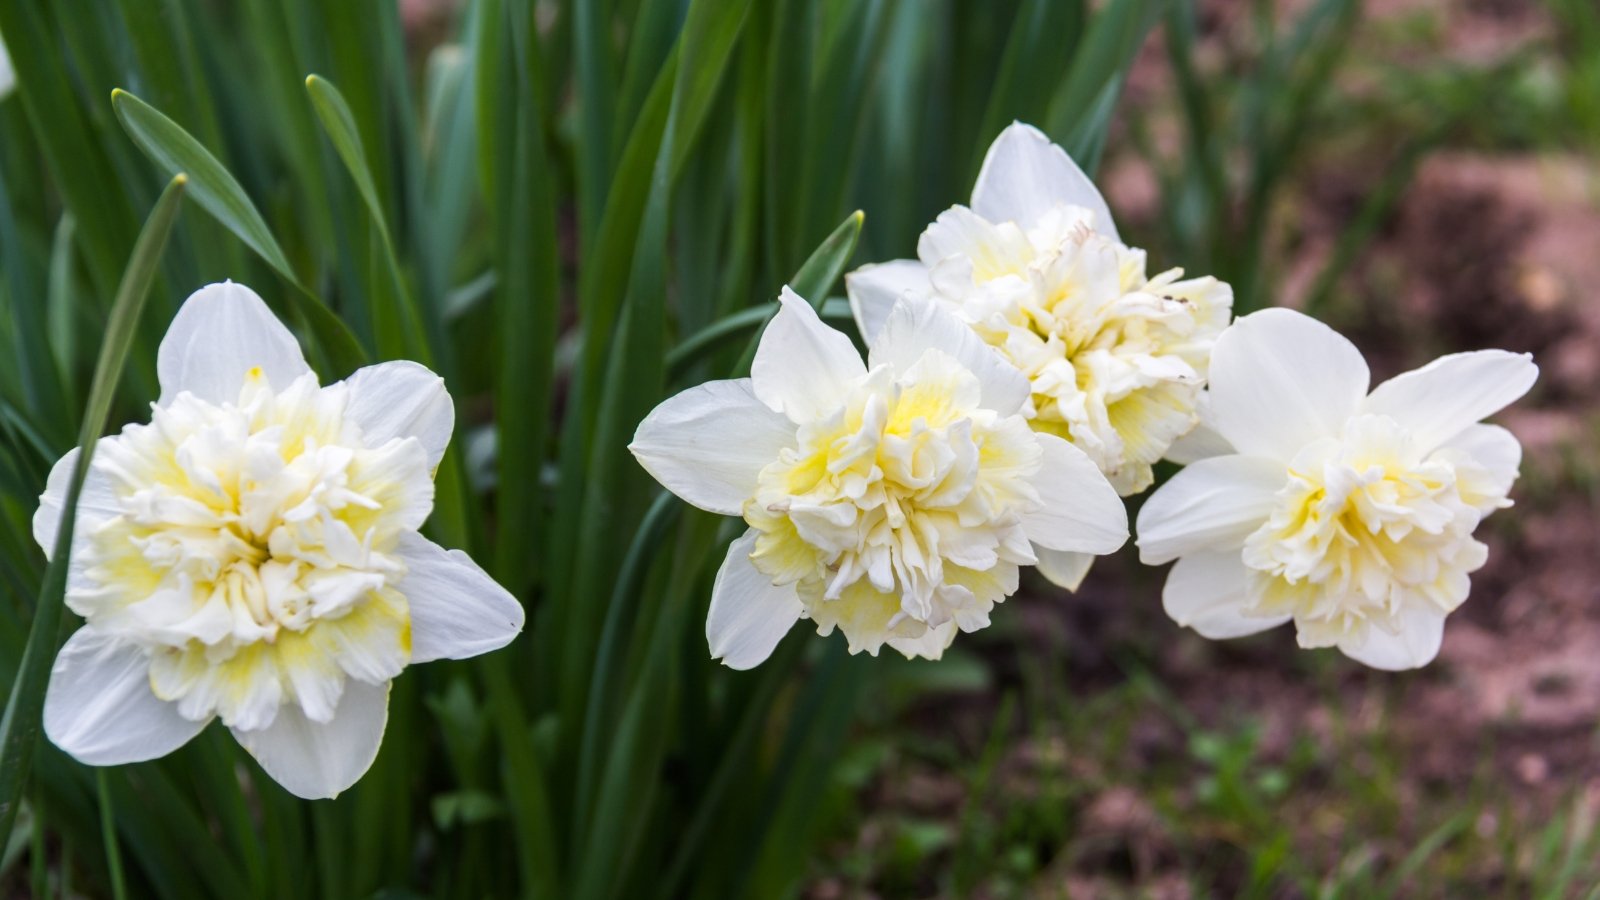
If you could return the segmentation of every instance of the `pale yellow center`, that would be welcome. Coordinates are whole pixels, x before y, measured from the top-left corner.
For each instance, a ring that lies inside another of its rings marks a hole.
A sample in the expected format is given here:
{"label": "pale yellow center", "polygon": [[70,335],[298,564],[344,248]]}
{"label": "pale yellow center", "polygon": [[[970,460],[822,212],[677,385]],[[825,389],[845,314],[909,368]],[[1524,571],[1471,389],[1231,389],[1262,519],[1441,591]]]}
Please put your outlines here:
{"label": "pale yellow center", "polygon": [[296,702],[313,721],[330,719],[347,676],[375,683],[394,677],[410,658],[407,602],[394,587],[406,573],[395,547],[402,533],[417,528],[431,507],[432,489],[425,452],[415,440],[394,440],[376,448],[365,446],[359,428],[345,419],[345,387],[320,388],[309,374],[276,392],[257,369],[251,371],[236,403],[211,404],[186,393],[154,412],[150,426],[131,426],[99,447],[93,466],[109,485],[118,514],[92,521],[77,554],[67,602],[94,627],[144,647],[150,652],[152,688],[193,720],[219,714],[228,725],[248,730],[269,725],[281,703]]}

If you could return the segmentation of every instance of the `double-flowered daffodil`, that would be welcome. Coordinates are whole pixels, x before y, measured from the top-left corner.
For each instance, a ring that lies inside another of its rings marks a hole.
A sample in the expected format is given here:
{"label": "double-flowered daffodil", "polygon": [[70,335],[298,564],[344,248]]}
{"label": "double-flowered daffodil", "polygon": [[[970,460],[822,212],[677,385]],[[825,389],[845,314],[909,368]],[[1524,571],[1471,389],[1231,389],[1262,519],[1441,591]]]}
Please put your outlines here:
{"label": "double-flowered daffodil", "polygon": [[1210,401],[1202,433],[1186,445],[1195,461],[1155,492],[1139,512],[1138,542],[1144,562],[1157,564],[1177,559],[1164,587],[1164,607],[1174,620],[1214,639],[1248,635],[1293,620],[1301,647],[1335,647],[1360,662],[1383,669],[1411,669],[1430,663],[1440,648],[1445,617],[1468,597],[1469,575],[1485,562],[1488,550],[1472,536],[1483,517],[1510,504],[1507,494],[1518,473],[1522,449],[1511,432],[1479,422],[1522,396],[1536,380],[1537,368],[1527,355],[1493,350],[1454,354],[1384,382],[1368,393],[1369,371],[1356,347],[1326,326],[1297,312],[1273,308],[1241,318],[1218,339],[1211,365]]}
{"label": "double-flowered daffodil", "polygon": [[[990,148],[974,188],[971,207],[955,206],[942,214],[921,234],[917,258],[864,267],[847,277],[848,292],[861,332],[871,341],[899,297],[929,298],[956,315],[1027,377],[1031,388],[1022,412],[1036,430],[1061,437],[1085,452],[1124,497],[1144,490],[1153,482],[1152,465],[1197,422],[1196,400],[1204,386],[1210,347],[1231,316],[1232,291],[1211,277],[1183,280],[1177,268],[1148,279],[1144,252],[1122,245],[1103,197],[1067,154],[1035,128],[1018,123],[1007,128]],[[1076,588],[1093,557],[1041,551],[1039,570],[1061,585]]]}
{"label": "double-flowered daffodil", "polygon": [[16,82],[12,61],[3,39],[0,39],[0,99],[4,98],[14,90]]}
{"label": "double-flowered daffodil", "polygon": [[885,643],[908,656],[938,658],[959,631],[985,628],[992,608],[1016,590],[1020,566],[1035,563],[1032,546],[1089,554],[1113,552],[1127,540],[1127,518],[1119,498],[1088,457],[1061,438],[1032,431],[1021,413],[1028,396],[1027,381],[954,317],[921,300],[901,301],[878,328],[865,365],[846,335],[825,326],[808,303],[785,289],[779,311],[762,336],[750,378],[706,383],[663,402],[641,423],[630,449],[652,476],[684,500],[707,511],[743,517],[750,528],[731,545],[715,582],[706,631],[713,655],[736,669],[760,664],[796,621],[809,617],[823,635],[842,630],[852,651],[876,654]]}
{"label": "double-flowered daffodil", "polygon": [[[522,629],[522,606],[460,551],[447,551],[417,534],[433,505],[433,475],[454,429],[453,403],[440,378],[414,362],[392,362],[361,369],[345,381],[321,387],[292,336],[255,293],[227,282],[203,288],[183,305],[158,350],[159,397],[148,425],[130,425],[97,443],[78,505],[65,603],[87,621],[62,647],[52,672],[43,712],[46,732],[55,744],[86,764],[107,765],[157,758],[180,747],[218,717],[272,778],[300,797],[331,797],[353,784],[374,760],[384,732],[390,683],[408,663],[473,656],[505,645]],[[54,545],[77,452],[55,465],[34,521],[34,536],[48,554]]]}

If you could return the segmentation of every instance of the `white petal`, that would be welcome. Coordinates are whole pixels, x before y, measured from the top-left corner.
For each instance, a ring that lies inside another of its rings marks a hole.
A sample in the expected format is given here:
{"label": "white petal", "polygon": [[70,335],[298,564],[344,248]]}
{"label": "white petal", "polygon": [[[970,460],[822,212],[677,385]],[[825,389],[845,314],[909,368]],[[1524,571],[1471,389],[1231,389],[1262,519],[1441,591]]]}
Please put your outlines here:
{"label": "white petal", "polygon": [[919,260],[909,259],[864,266],[846,275],[845,282],[851,308],[863,341],[871,346],[898,300],[905,296],[928,297],[931,290],[928,271]]}
{"label": "white petal", "polygon": [[980,405],[1006,416],[1017,412],[1029,396],[1030,386],[1026,376],[981,339],[972,329],[930,299],[904,298],[893,309],[870,349],[869,362],[872,367],[888,364],[896,373],[904,373],[918,363],[927,349],[937,349],[953,357],[977,377],[982,387]]}
{"label": "white petal", "polygon": [[952,643],[959,630],[956,621],[952,619],[941,624],[927,629],[921,636],[915,638],[899,637],[889,637],[885,643],[909,659],[922,658],[930,660],[939,660]]}
{"label": "white petal", "polygon": [[847,336],[824,324],[809,304],[785,285],[779,297],[780,309],[763,333],[752,366],[752,378],[755,396],[772,409],[783,413],[796,423],[809,422],[827,415],[842,404],[847,386],[866,372],[858,352]]}
{"label": "white petal", "polygon": [[1201,391],[1195,406],[1200,419],[1191,430],[1174,442],[1164,455],[1164,459],[1183,465],[1191,464],[1200,460],[1217,456],[1234,454],[1238,452],[1215,428],[1209,391]]}
{"label": "white petal", "polygon": [[81,762],[92,765],[114,765],[160,758],[186,744],[211,720],[191,721],[180,715],[176,705],[157,698],[150,689],[149,659],[142,649],[82,627],[70,637],[57,656],[53,666],[44,703],[44,729],[51,742]]}
{"label": "white petal", "polygon": [[1441,647],[1446,614],[1434,607],[1426,605],[1415,605],[1407,608],[1400,613],[1400,634],[1392,634],[1374,626],[1367,629],[1365,640],[1341,642],[1339,649],[1350,658],[1376,669],[1395,671],[1419,668],[1428,664],[1436,657]]}
{"label": "white petal", "polygon": [[1164,459],[1182,465],[1186,465],[1208,458],[1236,453],[1235,448],[1217,432],[1202,421],[1172,444],[1164,455]]}
{"label": "white petal", "polygon": [[186,391],[213,403],[237,401],[245,376],[252,368],[259,367],[274,389],[281,390],[310,370],[292,333],[276,318],[261,298],[247,287],[229,281],[204,287],[189,297],[180,309],[159,346],[158,373],[162,393],[157,405],[167,406],[177,394]]}
{"label": "white petal", "polygon": [[4,43],[0,41],[0,100],[12,92],[16,84],[14,68]]}
{"label": "white petal", "polygon": [[1441,449],[1453,449],[1465,452],[1493,476],[1501,494],[1506,493],[1518,477],[1522,456],[1522,445],[1511,432],[1500,426],[1480,424],[1471,426],[1448,441]]}
{"label": "white petal", "polygon": [[795,444],[796,425],[761,402],[753,391],[751,379],[710,381],[689,389],[659,404],[639,425],[629,449],[653,478],[685,501],[704,510],[725,515],[740,515],[745,501],[754,496],[760,470],[777,459],[780,451]]}
{"label": "white petal", "polygon": [[375,447],[395,438],[415,437],[422,443],[428,455],[430,469],[437,468],[453,433],[455,414],[453,403],[442,378],[420,364],[409,361],[392,361],[359,369],[344,382],[349,390],[345,415],[361,427],[367,446]]}
{"label": "white petal", "polygon": [[[48,476],[46,487],[32,521],[33,535],[48,559],[52,554],[74,468],[79,456],[79,450],[75,448],[61,458],[52,468]],[[111,480],[91,465],[79,496],[78,510],[79,514],[74,536],[81,533],[96,522],[120,514]],[[102,443],[112,438],[101,438]]]}
{"label": "white petal", "polygon": [[1264,617],[1248,615],[1244,612],[1249,603],[1246,591],[1247,572],[1239,552],[1202,552],[1184,556],[1171,568],[1163,592],[1163,606],[1168,615],[1180,626],[1189,627],[1208,639],[1228,639],[1258,633],[1290,621],[1288,616]]}
{"label": "white petal", "polygon": [[331,799],[352,785],[369,769],[379,750],[386,725],[390,683],[372,685],[349,678],[331,722],[321,724],[307,719],[297,704],[284,704],[270,726],[262,730],[233,732],[240,744],[254,757],[268,775],[293,794],[304,799]]}
{"label": "white petal", "polygon": [[1022,523],[1029,539],[1035,544],[1048,549],[1101,555],[1113,552],[1126,543],[1129,535],[1126,509],[1121,499],[1092,460],[1082,450],[1053,435],[1038,433],[1038,438],[1043,454],[1042,469],[1030,480],[1043,501],[1040,509],[1023,517]]}
{"label": "white petal", "polygon": [[750,560],[759,533],[752,529],[732,543],[715,580],[706,629],[711,656],[733,669],[750,669],[767,659],[782,638],[803,614],[804,608],[793,585],[774,586],[768,577],[757,570]]}
{"label": "white petal", "polygon": [[1212,354],[1209,377],[1211,404],[1216,430],[1241,454],[1289,460],[1305,445],[1318,438],[1338,436],[1346,420],[1359,410],[1367,392],[1370,374],[1362,355],[1347,339],[1315,319],[1287,309],[1266,309],[1239,319],[1219,336]]}
{"label": "white petal", "polygon": [[1087,208],[1094,213],[1095,230],[1120,244],[1120,238],[1105,200],[1092,181],[1062,148],[1052,143],[1046,135],[1033,126],[1015,122],[1006,128],[989,148],[974,188],[971,207],[992,222],[1016,221],[1026,228],[1045,212],[1059,204],[1068,204]]}
{"label": "white petal", "polygon": [[1036,545],[1033,550],[1037,558],[1037,571],[1053,584],[1071,591],[1077,591],[1096,557],[1092,554],[1052,550]]}
{"label": "white petal", "polygon": [[1523,396],[1536,381],[1539,372],[1530,355],[1497,350],[1485,350],[1444,356],[1418,369],[1398,375],[1375,388],[1365,404],[1366,412],[1388,415],[1411,432],[1425,453],[1449,441],[1452,437]]}
{"label": "white petal", "polygon": [[411,619],[411,663],[416,664],[443,658],[464,659],[504,647],[521,632],[526,617],[522,605],[461,550],[446,550],[416,533],[405,533],[400,540],[398,551],[408,570],[396,589],[406,597]]}
{"label": "white petal", "polygon": [[1283,464],[1262,458],[1231,455],[1204,459],[1185,468],[1150,495],[1138,514],[1137,527],[1141,561],[1154,566],[1187,554],[1208,549],[1238,548],[1246,537],[1270,515],[1275,493],[1286,485],[1287,472]]}

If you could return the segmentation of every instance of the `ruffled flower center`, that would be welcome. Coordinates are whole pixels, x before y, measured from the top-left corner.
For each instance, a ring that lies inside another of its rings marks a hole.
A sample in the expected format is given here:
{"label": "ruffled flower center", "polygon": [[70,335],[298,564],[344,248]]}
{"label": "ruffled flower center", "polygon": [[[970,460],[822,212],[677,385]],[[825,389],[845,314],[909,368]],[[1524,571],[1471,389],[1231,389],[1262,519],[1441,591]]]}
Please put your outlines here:
{"label": "ruffled flower center", "polygon": [[1362,635],[1373,625],[1391,634],[1400,634],[1400,614],[1418,604],[1431,605],[1443,614],[1455,610],[1469,595],[1469,575],[1484,564],[1488,549],[1471,536],[1485,513],[1510,504],[1503,491],[1469,455],[1445,450],[1422,455],[1408,432],[1387,416],[1368,416],[1350,419],[1340,439],[1318,441],[1301,452],[1291,464],[1288,483],[1278,494],[1269,519],[1246,539],[1242,559],[1252,571],[1250,590],[1255,613],[1265,616],[1293,615],[1303,646],[1331,646]]}
{"label": "ruffled flower center", "polygon": [[979,406],[981,387],[976,377],[948,355],[932,349],[898,379],[884,366],[864,375],[833,414],[799,429],[798,444],[762,470],[756,496],[745,505],[745,519],[760,532],[752,561],[777,584],[796,584],[803,603],[824,634],[838,626],[846,635],[852,649],[876,653],[884,642],[915,651],[907,642],[953,638],[952,622],[967,631],[987,625],[989,609],[1016,588],[1018,566],[1035,562],[1019,517],[1037,508],[1040,499],[1028,480],[1042,465],[1041,451],[1021,416],[1003,416]]}
{"label": "ruffled flower center", "polygon": [[1204,381],[1210,347],[1227,322],[1232,300],[1226,286],[1208,277],[1181,282],[1181,269],[1146,278],[1144,253],[1094,233],[1091,210],[1060,204],[1026,231],[1013,223],[990,223],[965,208],[950,211],[931,226],[918,250],[938,295],[956,303],[963,318],[986,340],[1029,377],[1033,389],[1026,413],[1035,428],[1071,441],[1091,457],[1122,495],[1137,493],[1153,481],[1152,464],[1197,422],[1196,402]]}
{"label": "ruffled flower center", "polygon": [[282,702],[297,702],[314,722],[330,720],[347,676],[378,684],[398,674],[411,654],[406,600],[393,588],[406,571],[394,549],[402,533],[417,528],[431,507],[432,485],[425,452],[415,439],[394,440],[375,448],[365,447],[358,427],[344,417],[347,394],[342,384],[323,389],[307,374],[277,393],[257,369],[251,371],[236,403],[212,404],[187,393],[155,411],[149,426],[130,426],[98,448],[93,466],[109,485],[115,512],[93,522],[77,557],[67,601],[92,627],[148,649],[153,690],[192,720],[219,714],[229,726],[250,730],[270,724]]}

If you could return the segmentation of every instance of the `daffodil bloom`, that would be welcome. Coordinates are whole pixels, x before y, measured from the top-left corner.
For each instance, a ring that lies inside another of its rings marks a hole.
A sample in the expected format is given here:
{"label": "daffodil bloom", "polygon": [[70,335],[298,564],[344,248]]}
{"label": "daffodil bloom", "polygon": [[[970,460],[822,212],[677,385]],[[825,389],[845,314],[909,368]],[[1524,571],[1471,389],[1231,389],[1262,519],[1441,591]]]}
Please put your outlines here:
{"label": "daffodil bloom", "polygon": [[715,581],[707,628],[712,655],[737,669],[761,663],[798,619],[809,618],[823,635],[842,630],[851,651],[875,654],[886,644],[909,657],[939,658],[958,631],[985,628],[992,608],[1016,590],[1020,567],[1036,562],[1031,545],[1086,554],[1111,553],[1127,539],[1127,518],[1119,498],[1089,458],[1065,441],[1030,429],[1022,415],[1028,382],[955,318],[927,303],[907,299],[887,316],[864,363],[847,337],[823,324],[810,305],[785,288],[779,311],[762,336],[750,378],[706,383],[664,401],[641,423],[630,449],[652,476],[684,500],[709,512],[742,516],[750,528],[731,545]]}
{"label": "daffodil bloom", "polygon": [[4,98],[14,90],[16,82],[14,69],[7,49],[3,39],[0,39],[0,99]]}
{"label": "daffodil bloom", "polygon": [[[973,191],[971,207],[953,206],[923,231],[916,259],[867,266],[847,276],[848,293],[862,334],[870,341],[897,300],[903,296],[928,297],[953,312],[1029,379],[1031,391],[1022,411],[1036,430],[1063,438],[1085,452],[1124,497],[1142,491],[1153,482],[1152,466],[1197,420],[1195,401],[1204,384],[1211,345],[1229,319],[1233,298],[1229,286],[1209,277],[1185,280],[1177,268],[1148,279],[1144,252],[1122,245],[1104,199],[1068,155],[1036,129],[1017,122],[1005,130],[989,149]],[[1087,571],[1091,556],[1042,552],[1039,569],[1058,583],[1074,589]]]}
{"label": "daffodil bloom", "polygon": [[1252,634],[1293,620],[1301,647],[1334,647],[1366,665],[1393,670],[1424,666],[1440,649],[1445,618],[1468,597],[1471,574],[1486,561],[1487,549],[1472,536],[1484,516],[1510,505],[1507,495],[1520,466],[1521,446],[1509,431],[1479,422],[1522,396],[1534,384],[1538,369],[1527,355],[1490,350],[1450,355],[1386,381],[1368,393],[1369,371],[1357,348],[1327,326],[1296,312],[1274,308],[1243,317],[1220,336],[1211,362],[1209,404],[1202,437],[1188,446],[1195,461],[1151,495],[1138,516],[1138,544],[1146,564],[1177,560],[1164,586],[1164,606],[1172,619],[1213,639]]}
{"label": "daffodil bloom", "polygon": [[[78,506],[65,603],[87,621],[58,653],[45,699],[44,729],[55,744],[85,764],[108,765],[158,758],[183,745],[218,717],[271,777],[301,798],[331,797],[353,784],[375,759],[385,726],[390,682],[410,663],[472,656],[504,646],[521,630],[524,614],[520,604],[459,551],[447,551],[417,534],[433,505],[433,476],[453,431],[453,403],[440,378],[414,362],[390,362],[359,370],[344,382],[320,387],[292,335],[251,290],[228,282],[203,288],[184,303],[158,350],[159,397],[148,425],[133,424],[97,443]],[[33,523],[35,539],[51,552],[78,452],[74,450],[54,466]]]}

